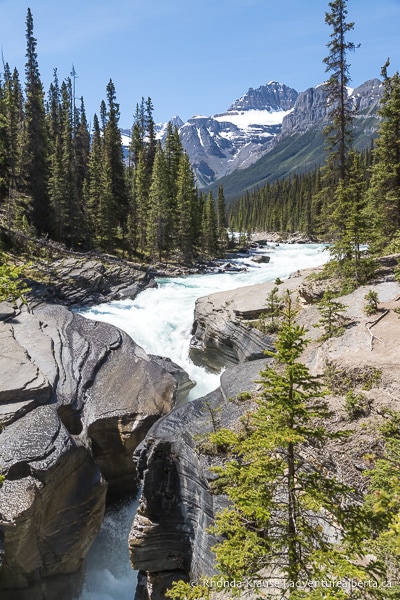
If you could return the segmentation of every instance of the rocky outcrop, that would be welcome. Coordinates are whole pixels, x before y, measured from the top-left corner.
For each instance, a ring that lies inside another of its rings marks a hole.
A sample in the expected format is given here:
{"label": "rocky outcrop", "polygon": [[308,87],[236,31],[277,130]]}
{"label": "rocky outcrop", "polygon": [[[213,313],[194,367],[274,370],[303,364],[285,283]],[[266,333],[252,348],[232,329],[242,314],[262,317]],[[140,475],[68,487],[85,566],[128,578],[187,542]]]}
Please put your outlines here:
{"label": "rocky outcrop", "polygon": [[135,298],[142,290],[157,285],[147,269],[129,262],[102,255],[82,255],[65,252],[66,256],[52,261],[36,261],[32,271],[32,279],[28,282],[32,289],[30,298],[39,298],[48,302],[57,302],[68,306],[96,304],[117,299],[130,298]]}
{"label": "rocky outcrop", "polygon": [[[283,118],[280,139],[296,133],[303,133],[316,126],[321,128],[328,122],[331,109],[328,99],[328,92],[326,86],[322,84],[308,89],[299,93],[292,112]],[[363,119],[367,116],[377,117],[377,111],[382,93],[382,83],[377,78],[366,82],[353,90],[349,89],[349,105],[354,111],[355,118]]]}
{"label": "rocky outcrop", "polygon": [[40,406],[4,429],[0,436],[0,462],[6,479],[0,490],[1,529],[3,534],[0,567],[0,589],[28,587],[44,576],[75,572],[80,566],[102,520],[107,486],[88,449],[71,437],[61,422],[54,406]]}
{"label": "rocky outcrop", "polygon": [[129,538],[132,567],[143,571],[136,595],[136,600],[160,600],[165,598],[165,591],[174,579],[195,579],[201,575],[211,575],[214,571],[212,547],[216,540],[208,528],[212,524],[215,515],[225,504],[224,498],[211,493],[209,483],[216,477],[210,470],[215,457],[201,452],[201,445],[216,424],[228,427],[238,419],[242,410],[240,404],[231,401],[238,393],[256,387],[254,383],[267,360],[261,360],[248,363],[225,371],[221,378],[221,386],[219,390],[174,410],[154,425],[136,452],[139,473],[144,478],[139,506]]}
{"label": "rocky outcrop", "polygon": [[0,388],[0,468],[6,478],[0,489],[0,591],[34,584],[37,579],[75,571],[80,565],[100,525],[104,511],[106,488],[112,494],[132,491],[137,484],[136,467],[131,455],[149,429],[159,417],[168,413],[175,403],[180,383],[187,388],[185,377],[176,365],[171,370],[176,376],[168,372],[161,363],[151,359],[128,335],[108,324],[87,320],[59,305],[39,304],[30,312],[24,307],[18,312],[6,306],[0,310],[6,321],[0,322],[0,338],[2,345],[0,360],[1,383]]}
{"label": "rocky outcrop", "polygon": [[[264,350],[272,348],[270,338],[259,331],[243,322],[244,313],[238,297],[239,289],[234,292],[219,292],[206,297],[200,298],[196,301],[195,312],[190,349],[190,354],[193,361],[202,364],[214,369],[240,362],[258,359],[264,357]],[[263,295],[263,303],[257,302],[257,315],[253,310],[248,308],[247,318],[255,318],[262,313],[266,295]],[[254,286],[259,289],[259,293],[266,294],[266,288],[263,284],[261,287]],[[253,285],[251,289],[243,288],[242,294],[247,290],[253,296]]]}
{"label": "rocky outcrop", "polygon": [[[217,459],[206,436],[215,427],[235,425],[246,407],[245,402],[233,400],[239,392],[258,388],[256,382],[267,359],[239,362],[222,374],[220,389],[206,397],[174,410],[155,425],[137,451],[138,468],[143,480],[143,489],[138,512],[129,539],[132,564],[141,571],[135,600],[165,600],[165,590],[177,579],[196,580],[200,575],[211,576],[214,569],[212,547],[215,540],[208,529],[217,511],[224,506],[224,499],[210,492],[214,475],[211,468]],[[316,303],[323,292],[324,282],[307,280],[308,271],[291,277],[279,288],[282,295],[287,288],[300,302],[298,322],[306,328],[310,342],[301,358],[313,374],[321,374],[329,365],[332,391],[326,399],[333,415],[328,425],[331,431],[351,429],[345,443],[329,441],[324,456],[333,472],[338,472],[344,481],[354,486],[361,496],[366,487],[362,473],[369,467],[366,457],[372,452],[377,452],[381,443],[377,432],[387,409],[399,411],[400,379],[398,353],[400,285],[393,277],[394,256],[383,259],[376,280],[339,299],[344,305],[347,326],[342,336],[320,341],[321,331],[312,325],[318,323],[320,316]],[[274,284],[270,283],[212,295],[199,301],[196,307],[196,315],[204,318],[204,340],[214,335],[212,350],[218,349],[215,339],[221,337],[227,321],[241,331],[240,320],[263,309],[266,296]],[[346,387],[366,399],[366,410],[359,419],[349,420],[345,402]],[[371,317],[364,313],[365,295],[372,290],[378,294],[379,312]]]}
{"label": "rocky outcrop", "polygon": [[[266,309],[266,299],[268,294],[275,286],[274,282],[267,283],[244,287],[234,290],[219,292],[200,298],[196,301],[190,351],[192,359],[199,364],[204,364],[212,368],[224,366],[262,358],[265,350],[272,350],[272,340],[270,336],[262,334],[250,321],[257,319]],[[304,270],[301,276],[289,278],[279,291],[280,295],[284,294],[285,289],[293,290],[304,284],[306,275],[311,271]]]}

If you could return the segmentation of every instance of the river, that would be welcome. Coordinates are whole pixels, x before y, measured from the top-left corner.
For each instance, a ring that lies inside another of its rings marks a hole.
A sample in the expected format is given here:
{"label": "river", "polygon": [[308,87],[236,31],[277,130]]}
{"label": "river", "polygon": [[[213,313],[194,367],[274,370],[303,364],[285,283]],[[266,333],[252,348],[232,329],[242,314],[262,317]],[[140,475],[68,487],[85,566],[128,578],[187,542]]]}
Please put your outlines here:
{"label": "river", "polygon": [[[270,255],[270,262],[258,264],[247,258],[238,259],[237,263],[248,269],[242,272],[217,273],[184,277],[157,279],[158,287],[143,291],[136,299],[110,302],[80,311],[85,317],[110,323],[125,331],[150,354],[167,356],[185,369],[197,384],[190,393],[189,400],[200,397],[219,386],[219,374],[211,373],[202,367],[197,366],[189,359],[189,346],[194,307],[197,298],[216,292],[285,278],[300,269],[316,267],[329,260],[329,252],[323,252],[323,246],[314,244],[281,244],[263,249],[257,252]],[[78,600],[133,600],[136,578],[136,573],[130,568],[127,539],[136,504],[134,500],[108,511],[98,537],[90,549],[86,562],[84,589]],[[121,536],[120,531],[125,531],[127,535]]]}

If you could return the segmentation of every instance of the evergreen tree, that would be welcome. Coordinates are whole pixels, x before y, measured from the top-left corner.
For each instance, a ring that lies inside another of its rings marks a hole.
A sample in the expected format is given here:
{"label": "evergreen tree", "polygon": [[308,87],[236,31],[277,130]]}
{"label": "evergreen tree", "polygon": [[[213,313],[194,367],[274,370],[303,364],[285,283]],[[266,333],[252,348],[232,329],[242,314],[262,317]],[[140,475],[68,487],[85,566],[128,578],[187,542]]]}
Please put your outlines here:
{"label": "evergreen tree", "polygon": [[137,243],[137,249],[140,253],[144,253],[147,248],[147,223],[149,208],[149,188],[147,180],[147,174],[143,151],[139,151],[137,166],[135,170],[134,187],[134,198],[136,210]]}
{"label": "evergreen tree", "polygon": [[341,303],[334,300],[334,294],[330,288],[327,288],[324,293],[322,300],[317,305],[321,315],[319,322],[314,327],[323,328],[324,332],[320,339],[323,341],[342,334],[344,331],[344,314],[343,312],[347,307]]}
{"label": "evergreen tree", "polygon": [[167,210],[166,176],[165,159],[161,144],[158,144],[155,157],[149,196],[149,208],[147,226],[147,241],[149,253],[153,259],[157,257],[160,262],[162,259],[162,253],[165,248],[166,240]]}
{"label": "evergreen tree", "polygon": [[[52,142],[51,164],[49,182],[49,192],[53,210],[54,220],[54,229],[57,241],[66,242],[70,247],[74,247],[76,243],[82,236],[82,217],[81,208],[79,204],[76,183],[75,158],[75,152],[73,135],[72,92],[71,81],[68,79],[62,83],[59,94],[55,94],[56,86],[53,91],[53,109],[55,113],[51,120],[52,130],[55,137]],[[54,108],[55,98],[59,95],[60,99],[58,110]]]}
{"label": "evergreen tree", "polygon": [[33,35],[33,17],[30,9],[28,7],[26,22],[26,38],[27,42],[25,74],[26,75],[25,98],[24,143],[23,160],[26,188],[26,192],[32,197],[33,209],[33,223],[39,233],[47,233],[51,231],[52,224],[48,191],[48,156],[47,137],[43,89],[40,77],[36,49],[37,42]]}
{"label": "evergreen tree", "polygon": [[113,206],[107,212],[110,219],[113,211],[116,211],[108,228],[108,232],[118,225],[125,230],[128,210],[128,196],[126,186],[124,160],[121,135],[119,127],[119,116],[120,118],[119,105],[116,101],[116,96],[115,87],[111,79],[107,86],[107,116],[104,133],[104,159],[107,171],[111,179],[110,184],[110,194],[106,194]]}
{"label": "evergreen tree", "polygon": [[366,193],[367,187],[365,173],[361,160],[361,156],[355,152],[349,154],[349,163],[347,179],[339,182],[334,194],[334,205],[331,217],[331,230],[334,240],[330,248],[330,253],[337,265],[339,274],[353,281],[356,286],[366,282],[368,275],[369,260],[362,259],[361,246],[369,241],[371,228],[366,213]]}
{"label": "evergreen tree", "polygon": [[7,130],[7,119],[5,106],[4,93],[2,82],[0,80],[0,203],[3,201],[7,194],[9,187],[9,175],[10,171],[9,156],[9,152]]}
{"label": "evergreen tree", "polygon": [[351,105],[348,95],[348,85],[350,81],[349,66],[347,59],[347,53],[356,49],[355,43],[346,40],[346,34],[354,28],[354,23],[347,21],[347,0],[334,0],[329,2],[330,12],[325,14],[325,21],[333,30],[328,44],[329,54],[323,61],[326,65],[326,70],[331,74],[326,86],[331,106],[330,117],[331,122],[325,130],[329,149],[328,163],[333,173],[339,179],[346,179],[348,155],[352,145],[352,123],[353,117]]}
{"label": "evergreen tree", "polygon": [[178,232],[177,245],[185,258],[192,258],[193,246],[195,234],[193,221],[195,217],[197,192],[195,187],[193,171],[192,171],[188,155],[184,152],[181,158],[177,180],[177,212],[178,216],[177,231]]}
{"label": "evergreen tree", "polygon": [[[348,599],[347,590],[334,586],[314,587],[304,582],[319,581],[332,582],[346,578],[367,582],[377,577],[377,566],[373,560],[365,558],[369,550],[362,543],[369,530],[370,522],[361,504],[355,502],[355,491],[329,471],[320,459],[326,441],[344,436],[342,432],[332,433],[324,426],[329,414],[321,379],[312,375],[299,359],[307,343],[304,328],[294,322],[295,313],[288,293],[272,366],[267,366],[261,373],[262,394],[256,399],[257,409],[244,416],[242,431],[222,429],[210,435],[210,440],[228,453],[224,464],[213,469],[219,475],[214,485],[217,492],[227,494],[230,505],[217,515],[215,531],[220,537],[214,549],[220,578],[228,582],[259,579],[270,582],[270,588],[263,586],[262,597],[270,599]],[[171,598],[207,598],[207,587],[198,586],[194,595],[188,584],[178,583],[167,595]],[[351,590],[351,598],[375,598],[375,590],[361,587]]]}
{"label": "evergreen tree", "polygon": [[86,188],[85,199],[87,214],[87,218],[89,233],[89,248],[94,244],[99,246],[101,242],[100,238],[102,225],[101,220],[101,212],[100,208],[102,200],[102,179],[103,157],[103,141],[101,133],[99,120],[96,113],[93,118],[93,125],[91,149],[89,157],[88,174],[88,182]]}
{"label": "evergreen tree", "polygon": [[157,143],[156,139],[155,126],[153,115],[154,108],[150,97],[148,97],[145,104],[146,109],[145,112],[146,143],[145,149],[146,159],[146,165],[149,179],[152,173],[156,152]]}
{"label": "evergreen tree", "polygon": [[204,251],[211,256],[215,256],[217,252],[218,248],[217,214],[216,214],[214,198],[212,192],[209,192],[208,196],[203,208],[202,231],[202,246]]}
{"label": "evergreen tree", "polygon": [[[368,217],[374,228],[374,234],[371,241],[373,249],[377,251],[385,247],[394,235],[398,234],[400,227],[400,77],[397,71],[391,78],[387,72],[389,62],[388,60],[382,69],[384,91],[381,102],[380,113],[382,119],[373,153],[373,162],[370,186],[368,194]],[[396,246],[400,246],[398,240]]]}
{"label": "evergreen tree", "polygon": [[325,85],[329,102],[329,123],[324,130],[326,151],[326,162],[322,172],[322,186],[315,198],[315,204],[318,208],[319,218],[319,233],[327,233],[332,239],[332,229],[336,235],[340,237],[341,233],[336,230],[332,220],[335,203],[334,193],[339,182],[346,180],[348,169],[348,159],[353,139],[352,125],[353,117],[351,103],[348,92],[348,85],[350,81],[349,66],[347,59],[348,53],[356,49],[356,45],[352,42],[347,41],[346,35],[354,28],[354,23],[347,21],[347,0],[335,0],[329,2],[330,12],[325,13],[325,21],[332,29],[328,45],[329,55],[322,60],[326,66],[326,71],[330,73],[330,77]]}
{"label": "evergreen tree", "polygon": [[10,66],[6,63],[4,69],[3,112],[6,126],[7,136],[4,142],[7,149],[7,161],[6,170],[3,176],[6,180],[7,194],[10,202],[14,200],[17,192],[21,192],[23,185],[22,186],[21,171],[22,167],[21,160],[21,136],[23,128],[24,118],[23,108],[24,100],[18,72],[16,68],[11,75]]}
{"label": "evergreen tree", "polygon": [[142,97],[141,105],[137,104],[134,116],[134,121],[132,129],[130,147],[129,151],[130,163],[137,167],[139,159],[139,154],[144,152],[145,138],[146,131],[145,114],[145,107],[144,98]]}
{"label": "evergreen tree", "polygon": [[80,100],[80,107],[77,115],[75,118],[74,143],[74,153],[75,173],[77,193],[80,204],[85,210],[84,201],[84,191],[88,178],[88,170],[90,150],[90,136],[83,96]]}
{"label": "evergreen tree", "polygon": [[219,246],[223,251],[227,246],[228,242],[227,235],[227,225],[226,206],[224,192],[223,187],[221,184],[218,189],[217,202],[217,218],[218,236],[218,240]]}
{"label": "evergreen tree", "polygon": [[179,174],[182,163],[181,163],[184,152],[177,127],[173,127],[171,122],[168,122],[164,145],[166,165],[168,202],[168,245],[172,248],[174,244],[180,246],[179,237],[180,239],[178,207],[178,186]]}

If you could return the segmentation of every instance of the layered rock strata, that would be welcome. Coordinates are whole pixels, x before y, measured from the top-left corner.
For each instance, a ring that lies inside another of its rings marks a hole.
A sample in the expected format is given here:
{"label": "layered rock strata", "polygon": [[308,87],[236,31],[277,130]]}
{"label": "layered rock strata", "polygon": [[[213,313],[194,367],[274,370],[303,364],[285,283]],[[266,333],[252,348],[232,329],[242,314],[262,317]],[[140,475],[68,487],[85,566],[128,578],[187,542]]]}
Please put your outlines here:
{"label": "layered rock strata", "polygon": [[[220,352],[222,361],[243,359],[233,368],[229,368],[222,374],[220,389],[208,396],[173,411],[154,425],[136,452],[139,472],[144,482],[138,512],[134,521],[129,540],[132,565],[141,571],[135,600],[164,600],[166,591],[175,579],[195,580],[201,575],[210,576],[214,571],[213,545],[215,541],[208,528],[213,523],[216,512],[224,505],[224,499],[211,493],[211,484],[215,475],[210,469],[217,459],[207,446],[207,435],[213,428],[235,426],[246,405],[232,400],[239,392],[257,389],[257,380],[266,360],[248,361],[255,354],[251,335],[247,336],[245,325],[240,321],[253,317],[264,308],[266,295],[275,284],[271,283],[211,295],[197,301],[195,319],[201,322],[197,334],[207,353]],[[381,263],[378,279],[337,300],[343,303],[346,327],[342,336],[321,341],[322,330],[312,326],[318,323],[320,315],[316,304],[331,281],[307,280],[308,271],[294,275],[279,288],[282,296],[288,290],[299,300],[300,310],[297,319],[308,331],[310,342],[301,359],[314,374],[322,374],[329,366],[332,391],[326,399],[333,414],[328,426],[332,431],[348,429],[351,434],[344,442],[329,442],[321,459],[333,473],[339,473],[342,480],[354,486],[360,495],[365,491],[364,471],[369,468],[367,456],[380,450],[379,427],[388,409],[400,411],[400,372],[398,360],[400,285],[392,276],[397,257],[386,257]],[[365,409],[358,418],[350,420],[345,401],[346,386],[365,400]],[[371,317],[364,314],[365,296],[372,290],[378,294],[380,311]],[[240,332],[240,343],[233,337],[234,350],[224,348],[224,338],[227,324]],[[249,351],[245,352],[247,340]]]}
{"label": "layered rock strata", "polygon": [[70,252],[63,258],[59,258],[51,262],[47,261],[41,263],[38,259],[32,269],[32,279],[28,282],[32,289],[30,296],[34,298],[39,298],[48,302],[57,302],[68,306],[77,305],[91,305],[113,300],[128,298],[135,298],[144,288],[157,286],[154,279],[147,269],[135,264],[109,257],[92,257]]}
{"label": "layered rock strata", "polygon": [[136,468],[132,458],[133,451],[157,419],[171,410],[179,392],[179,381],[187,387],[187,381],[176,365],[170,369],[176,373],[176,378],[158,362],[152,359],[125,333],[108,324],[87,320],[61,306],[40,304],[30,312],[24,307],[17,311],[6,305],[1,305],[0,338],[1,343],[0,364],[0,468],[6,480],[0,487],[0,587],[2,598],[13,598],[11,590],[33,585],[42,578],[77,571],[102,521],[107,488],[112,495],[133,491],[137,484]]}
{"label": "layered rock strata", "polygon": [[216,477],[210,470],[215,457],[201,451],[202,445],[215,426],[228,427],[240,417],[241,405],[231,401],[238,393],[255,387],[254,381],[258,379],[260,370],[264,367],[266,360],[259,360],[240,365],[223,373],[220,388],[207,396],[175,409],[168,415],[159,420],[151,429],[135,454],[143,485],[139,506],[129,538],[132,566],[141,571],[136,600],[160,600],[165,598],[165,592],[175,579],[186,579],[190,576],[194,580],[201,575],[212,575],[214,571],[214,557],[212,548],[217,540],[209,530],[215,515],[225,504],[224,498],[211,493],[210,482]]}

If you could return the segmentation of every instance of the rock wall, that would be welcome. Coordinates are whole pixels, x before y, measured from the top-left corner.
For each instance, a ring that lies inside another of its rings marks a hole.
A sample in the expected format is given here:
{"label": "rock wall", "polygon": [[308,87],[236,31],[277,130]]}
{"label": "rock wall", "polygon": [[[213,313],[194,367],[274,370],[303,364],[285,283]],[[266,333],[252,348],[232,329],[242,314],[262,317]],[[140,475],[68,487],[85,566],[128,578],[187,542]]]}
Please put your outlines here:
{"label": "rock wall", "polygon": [[[223,366],[263,358],[265,348],[272,349],[270,338],[254,328],[247,325],[241,318],[245,315],[241,309],[236,306],[233,294],[229,292],[220,292],[206,297],[200,298],[196,301],[194,319],[190,349],[190,354],[194,362],[205,365],[210,368],[218,370]],[[265,309],[258,303],[256,312],[252,310],[246,311],[249,319],[257,318]]]}
{"label": "rock wall", "polygon": [[[42,263],[37,258],[32,271],[32,280],[28,282],[32,290],[30,296],[34,298],[40,298],[48,302],[55,302],[70,306],[74,305],[95,304],[122,298],[135,298],[139,292],[148,287],[157,286],[148,270],[139,265],[104,255],[80,255],[76,253],[64,251],[67,256],[50,261],[45,259]],[[52,251],[52,244],[48,241],[48,251]]]}
{"label": "rock wall", "polygon": [[126,334],[110,325],[87,320],[59,305],[39,304],[30,313],[24,306],[19,312],[3,304],[0,309],[3,319],[0,323],[0,468],[6,479],[0,487],[0,587],[2,598],[13,589],[30,586],[46,577],[77,571],[99,528],[103,517],[107,487],[112,495],[133,491],[137,484],[136,467],[131,455],[150,427],[159,417],[168,413],[175,403],[179,388],[178,378],[187,385],[187,380],[176,365],[170,369],[178,375],[173,377],[158,361],[152,359]]}
{"label": "rock wall", "polygon": [[209,484],[216,476],[209,470],[213,463],[213,455],[200,452],[200,444],[213,429],[213,421],[222,426],[226,426],[238,419],[241,413],[241,406],[229,400],[238,393],[252,388],[267,360],[262,360],[247,363],[225,371],[221,378],[221,387],[207,396],[175,409],[153,426],[135,453],[139,474],[144,479],[138,511],[135,517],[129,538],[131,561],[134,568],[142,571],[135,600],[160,600],[165,598],[165,592],[175,579],[195,579],[202,575],[212,575],[214,571],[214,557],[212,548],[216,540],[209,530],[215,515],[225,504],[224,498],[211,493]]}
{"label": "rock wall", "polygon": [[[226,369],[222,375],[220,389],[208,396],[174,410],[153,426],[136,453],[139,473],[144,482],[139,507],[129,538],[132,565],[141,571],[135,600],[164,600],[166,591],[175,579],[195,580],[201,575],[212,575],[214,567],[212,548],[215,541],[208,528],[213,522],[215,514],[224,504],[224,498],[210,494],[210,484],[213,479],[212,466],[216,458],[202,446],[216,419],[217,426],[228,427],[240,418],[243,403],[230,401],[240,392],[258,388],[256,382],[267,359],[248,361],[256,353],[240,319],[263,309],[266,295],[274,284],[270,283],[211,295],[197,301],[195,318],[202,326],[195,332],[208,355],[210,351],[222,354],[221,362],[243,358],[235,367]],[[334,430],[351,429],[352,433],[344,445],[333,440],[327,444],[324,460],[333,473],[337,472],[344,481],[354,486],[361,496],[365,487],[364,471],[369,468],[365,457],[379,449],[378,427],[387,408],[400,411],[400,372],[398,360],[399,320],[400,284],[393,278],[393,267],[396,263],[395,257],[387,257],[382,263],[375,281],[338,300],[346,306],[345,317],[348,325],[343,335],[321,342],[320,338],[322,331],[314,327],[320,317],[316,303],[323,293],[324,282],[307,280],[308,270],[293,276],[283,284],[280,292],[283,296],[287,289],[299,298],[300,310],[297,321],[307,329],[310,342],[301,359],[314,374],[322,373],[328,364],[343,386],[348,380],[354,392],[362,394],[368,402],[368,412],[350,423],[345,404],[345,393],[334,389],[327,398],[333,416],[329,426]],[[373,289],[379,296],[379,314],[368,318],[364,311],[365,295]],[[223,342],[227,324],[239,332],[230,347]],[[250,351],[245,353],[247,338]],[[379,374],[372,380],[371,373]],[[333,285],[330,279],[324,285]],[[373,329],[367,329],[376,320]]]}

